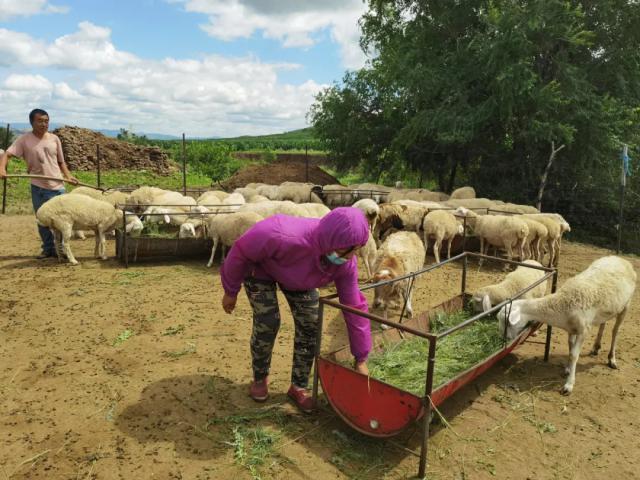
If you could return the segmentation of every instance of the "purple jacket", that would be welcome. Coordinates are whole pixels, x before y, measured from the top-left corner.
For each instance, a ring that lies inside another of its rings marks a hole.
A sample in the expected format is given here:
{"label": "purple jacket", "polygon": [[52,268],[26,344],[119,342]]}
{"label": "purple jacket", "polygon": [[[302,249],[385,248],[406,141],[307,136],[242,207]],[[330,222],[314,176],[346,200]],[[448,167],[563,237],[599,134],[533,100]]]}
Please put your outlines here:
{"label": "purple jacket", "polygon": [[[334,265],[324,259],[324,255],[338,249],[366,244],[369,230],[368,223],[363,213],[358,209],[349,207],[335,209],[321,219],[304,218],[276,215],[259,222],[242,235],[233,245],[220,270],[223,287],[226,293],[231,296],[237,295],[245,278],[249,276],[276,281],[286,290],[303,291],[321,287],[334,282],[341,303],[368,312],[367,301],[358,288],[357,260],[355,256],[343,265]],[[347,324],[351,351],[357,361],[365,361],[371,348],[370,323],[368,319],[349,313],[343,312]]]}

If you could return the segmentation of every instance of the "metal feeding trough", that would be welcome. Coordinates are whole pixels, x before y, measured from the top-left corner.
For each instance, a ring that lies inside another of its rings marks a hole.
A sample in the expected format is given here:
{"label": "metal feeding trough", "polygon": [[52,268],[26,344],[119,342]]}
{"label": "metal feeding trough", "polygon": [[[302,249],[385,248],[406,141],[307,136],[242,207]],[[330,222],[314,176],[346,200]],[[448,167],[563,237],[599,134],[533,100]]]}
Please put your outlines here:
{"label": "metal feeding trough", "polygon": [[[397,435],[416,421],[422,419],[423,433],[418,477],[425,477],[428,446],[429,426],[433,408],[439,405],[461,388],[485,372],[526,340],[541,324],[531,325],[516,338],[509,342],[504,335],[502,348],[440,385],[434,385],[434,369],[438,361],[436,350],[439,341],[485,317],[492,314],[546,280],[552,278],[552,293],[556,289],[557,270],[486,256],[470,252],[465,252],[448,260],[402,277],[363,288],[365,290],[389,283],[407,280],[413,285],[414,279],[451,262],[462,262],[461,277],[461,293],[447,301],[402,323],[403,308],[399,324],[369,313],[365,314],[353,308],[339,303],[335,294],[320,298],[319,326],[316,350],[316,367],[314,371],[313,394],[317,400],[319,380],[328,401],[335,411],[349,426],[366,435],[381,438]],[[428,355],[425,359],[424,396],[420,396],[360,373],[346,366],[353,360],[348,345],[328,354],[320,355],[322,327],[325,306],[357,314],[393,328],[373,334],[373,351],[379,350],[382,346],[403,341],[406,334],[420,337],[429,342]],[[429,322],[440,312],[452,312],[461,310],[468,302],[471,296],[465,292],[469,258],[484,259],[542,270],[546,272],[542,278],[506,301],[497,305],[487,312],[480,313],[444,331],[437,333],[429,333]],[[552,328],[547,327],[544,360],[548,359]]]}

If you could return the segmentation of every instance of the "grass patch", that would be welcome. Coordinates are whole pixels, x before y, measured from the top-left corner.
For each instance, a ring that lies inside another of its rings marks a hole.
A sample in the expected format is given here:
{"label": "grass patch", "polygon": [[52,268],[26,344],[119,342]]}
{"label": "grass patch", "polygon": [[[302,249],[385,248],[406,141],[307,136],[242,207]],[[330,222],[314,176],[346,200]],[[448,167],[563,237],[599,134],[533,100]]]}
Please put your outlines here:
{"label": "grass patch", "polygon": [[177,351],[164,351],[163,354],[165,357],[174,358],[179,358],[185,355],[195,353],[196,351],[196,344],[189,342],[185,348],[181,350]]}
{"label": "grass patch", "polygon": [[117,275],[117,279],[114,282],[115,285],[126,286],[132,284],[132,281],[145,275],[145,272],[132,270],[132,271],[119,272]]}
{"label": "grass patch", "polygon": [[129,329],[126,329],[119,334],[113,342],[112,344],[114,347],[118,346],[122,344],[134,335],[133,331]]}
{"label": "grass patch", "polygon": [[[498,330],[498,322],[494,314],[483,318],[437,342],[433,384],[435,388],[486,358],[503,347],[503,339]],[[419,337],[412,337],[393,344],[389,343],[383,346],[382,350],[371,355],[368,362],[370,376],[377,379],[419,396],[424,396],[429,342]],[[472,311],[466,309],[449,314],[442,312],[431,322],[430,329],[433,333],[441,332],[466,320],[474,315]]]}
{"label": "grass patch", "polygon": [[[207,426],[214,425],[227,425],[231,428],[230,432],[231,440],[222,443],[233,448],[235,462],[248,470],[252,478],[256,480],[263,478],[263,469],[291,461],[278,452],[285,433],[292,425],[288,416],[277,406],[256,410],[252,410],[210,420]],[[262,425],[266,421],[269,425]]]}
{"label": "grass patch", "polygon": [[166,329],[162,334],[164,336],[173,336],[183,332],[185,330],[185,326],[181,324],[180,324],[176,326],[171,326]]}

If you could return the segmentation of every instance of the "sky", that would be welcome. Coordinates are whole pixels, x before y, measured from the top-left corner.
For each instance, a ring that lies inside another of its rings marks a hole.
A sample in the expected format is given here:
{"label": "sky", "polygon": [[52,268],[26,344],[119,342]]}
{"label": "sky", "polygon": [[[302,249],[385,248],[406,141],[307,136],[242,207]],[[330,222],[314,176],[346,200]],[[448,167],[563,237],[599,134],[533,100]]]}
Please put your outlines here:
{"label": "sky", "polygon": [[193,137],[227,137],[280,133],[308,126],[306,115],[318,92],[341,79],[346,71],[361,68],[366,59],[359,46],[358,20],[367,7],[361,0],[0,0],[0,122],[28,122],[28,112],[33,108],[42,108],[49,112],[51,122],[95,129],[127,129],[131,131]]}

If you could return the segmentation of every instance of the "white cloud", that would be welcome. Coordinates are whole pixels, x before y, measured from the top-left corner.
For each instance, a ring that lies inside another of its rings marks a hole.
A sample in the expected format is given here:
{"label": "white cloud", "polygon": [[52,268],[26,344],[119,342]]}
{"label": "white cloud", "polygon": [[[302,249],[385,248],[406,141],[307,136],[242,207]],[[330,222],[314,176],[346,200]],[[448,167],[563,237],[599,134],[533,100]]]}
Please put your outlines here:
{"label": "white cloud", "polygon": [[3,106],[2,116],[8,120],[21,120],[27,110],[38,106],[49,111],[54,122],[97,128],[133,127],[135,131],[157,132],[179,134],[184,131],[189,136],[228,136],[269,133],[300,128],[306,124],[305,117],[314,96],[323,86],[311,80],[298,85],[283,84],[279,73],[301,67],[291,63],[265,63],[252,56],[236,58],[214,55],[188,59],[167,58],[160,61],[143,59],[116,49],[110,41],[110,31],[85,21],[78,31],[47,43],[21,33],[0,29],[0,50],[14,53],[9,62],[12,73],[3,79],[0,71],[0,102]]}
{"label": "white cloud", "polygon": [[366,9],[365,3],[361,0],[329,0],[323,1],[301,0],[167,0],[173,3],[183,3],[187,11],[205,14],[210,22],[200,27],[214,38],[228,41],[240,38],[247,38],[260,31],[264,37],[278,41],[285,47],[307,48],[315,44],[323,31],[327,29],[331,32],[331,38],[340,45],[343,66],[353,69],[362,67],[366,58],[358,44],[360,33],[357,22]]}
{"label": "white cloud", "polygon": [[80,22],[78,31],[72,34],[59,37],[53,43],[49,44],[22,33],[0,28],[0,64],[11,65],[15,63],[28,66],[73,68],[83,70],[98,70],[109,67],[123,67],[137,61],[136,56],[129,53],[118,51],[110,40],[111,31],[107,28],[97,26],[89,22]]}
{"label": "white cloud", "polygon": [[26,17],[38,14],[47,13],[66,13],[69,9],[65,6],[58,6],[50,4],[47,0],[0,0],[0,21],[6,21],[16,17],[22,16]]}
{"label": "white cloud", "polygon": [[4,87],[10,90],[17,91],[36,91],[50,93],[54,87],[49,80],[40,75],[28,75],[10,74],[5,80]]}

